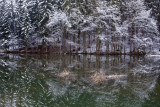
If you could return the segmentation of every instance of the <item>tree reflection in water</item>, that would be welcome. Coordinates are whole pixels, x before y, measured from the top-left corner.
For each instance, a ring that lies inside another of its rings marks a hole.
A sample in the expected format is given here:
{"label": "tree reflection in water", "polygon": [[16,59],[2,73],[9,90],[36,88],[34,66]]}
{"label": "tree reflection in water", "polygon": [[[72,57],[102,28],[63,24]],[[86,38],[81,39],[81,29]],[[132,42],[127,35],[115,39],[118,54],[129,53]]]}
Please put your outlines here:
{"label": "tree reflection in water", "polygon": [[[56,106],[56,107],[61,106],[120,106],[150,106],[154,103],[155,107],[159,105],[160,91],[160,82],[159,76],[160,66],[160,60],[156,57],[142,57],[120,56],[104,56],[82,55],[40,55],[1,55],[0,64],[0,106],[10,107],[11,106],[45,106],[49,107]],[[99,84],[95,84],[92,80],[96,77],[95,75],[96,73],[106,77],[105,81]],[[64,74],[64,70],[66,70],[67,76],[61,76]]]}

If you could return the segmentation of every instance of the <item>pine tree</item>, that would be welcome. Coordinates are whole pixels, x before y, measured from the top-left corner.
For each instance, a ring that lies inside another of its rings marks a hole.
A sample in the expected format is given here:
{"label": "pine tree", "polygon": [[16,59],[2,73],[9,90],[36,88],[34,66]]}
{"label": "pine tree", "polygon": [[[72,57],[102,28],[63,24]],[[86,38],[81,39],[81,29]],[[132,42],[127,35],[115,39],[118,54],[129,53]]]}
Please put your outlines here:
{"label": "pine tree", "polygon": [[13,51],[16,44],[17,46],[17,37],[16,24],[16,14],[14,10],[13,2],[11,1],[10,5],[8,7],[8,11],[9,11],[8,15],[9,17],[8,21],[9,25],[10,37],[10,44],[9,45],[14,48],[13,49]]}
{"label": "pine tree", "polygon": [[29,36],[33,38],[32,43],[33,45],[37,45],[38,47],[38,44],[40,36],[39,31],[40,33],[40,25],[39,27],[40,18],[39,5],[39,1],[37,0],[29,0],[26,4],[27,9],[28,13],[28,17],[30,18],[30,23],[32,27],[33,32],[31,32],[33,33]]}
{"label": "pine tree", "polygon": [[0,17],[1,15],[0,20],[0,39],[2,43],[2,47],[3,46],[6,48],[10,48],[8,46],[9,36],[9,32],[10,34],[9,29],[8,17],[9,19],[8,14],[7,6],[8,8],[8,6],[6,2],[6,0],[3,0],[0,4],[1,5],[0,8],[1,12],[0,10]]}
{"label": "pine tree", "polygon": [[155,17],[157,19],[158,23],[159,30],[160,32],[160,0],[145,0],[145,3],[148,8],[152,9],[152,11],[151,15]]}
{"label": "pine tree", "polygon": [[49,14],[52,9],[52,4],[50,0],[41,0],[39,1],[39,5],[40,19],[39,26],[40,32],[40,36],[42,39],[42,44],[43,46],[46,45],[47,42],[45,38],[49,36],[49,31],[46,26],[46,25],[49,20]]}
{"label": "pine tree", "polygon": [[49,0],[32,0],[27,3],[27,7],[29,15],[31,22],[31,24],[34,29],[36,36],[37,34],[36,38],[41,42],[43,46],[46,45],[47,41],[46,42],[46,37],[50,36],[49,35],[49,29],[47,29],[46,25],[48,22],[49,18],[49,14],[52,9],[52,5],[53,1]]}

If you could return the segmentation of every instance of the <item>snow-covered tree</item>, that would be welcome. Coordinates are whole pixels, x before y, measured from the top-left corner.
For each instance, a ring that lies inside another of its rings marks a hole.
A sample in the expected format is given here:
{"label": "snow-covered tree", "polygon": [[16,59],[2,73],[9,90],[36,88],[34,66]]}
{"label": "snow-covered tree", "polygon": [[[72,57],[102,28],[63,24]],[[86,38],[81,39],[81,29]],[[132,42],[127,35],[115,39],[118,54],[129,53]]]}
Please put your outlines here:
{"label": "snow-covered tree", "polygon": [[2,0],[0,3],[0,17],[1,15],[0,20],[0,32],[1,46],[4,46],[7,50],[8,46],[9,36],[10,30],[9,32],[9,27],[8,18],[9,20],[8,12],[7,7],[8,9],[8,5],[6,1],[7,0]]}
{"label": "snow-covered tree", "polygon": [[158,23],[157,24],[159,28],[159,32],[160,30],[160,7],[159,9],[160,5],[160,0],[145,0],[145,5],[150,9],[152,9],[151,15],[155,17],[157,19]]}
{"label": "snow-covered tree", "polygon": [[127,5],[128,13],[128,17],[126,21],[127,21],[128,25],[129,40],[130,50],[131,52],[140,51],[140,50],[145,52],[145,50],[149,52],[150,51],[152,51],[152,46],[155,44],[153,44],[158,38],[158,30],[156,25],[156,21],[152,18],[150,17],[150,13],[151,11],[146,9],[145,5],[143,0],[136,0],[134,1],[129,2],[125,5]]}

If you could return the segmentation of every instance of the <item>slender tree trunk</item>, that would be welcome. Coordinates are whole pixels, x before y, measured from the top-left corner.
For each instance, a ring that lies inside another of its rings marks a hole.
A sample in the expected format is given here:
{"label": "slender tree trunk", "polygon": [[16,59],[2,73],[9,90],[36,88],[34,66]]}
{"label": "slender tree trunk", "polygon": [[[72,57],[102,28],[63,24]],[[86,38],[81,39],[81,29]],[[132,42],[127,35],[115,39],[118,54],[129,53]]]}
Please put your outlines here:
{"label": "slender tree trunk", "polygon": [[77,50],[77,54],[80,49],[80,36],[81,32],[79,28],[77,38],[77,44],[78,46],[76,50]]}
{"label": "slender tree trunk", "polygon": [[75,38],[76,35],[74,33],[73,37],[73,41],[75,44],[76,41],[75,40],[76,36]]}
{"label": "slender tree trunk", "polygon": [[86,53],[86,32],[83,32],[83,53]]}
{"label": "slender tree trunk", "polygon": [[13,51],[15,51],[15,48],[13,43]]}
{"label": "slender tree trunk", "polygon": [[[92,43],[93,44],[95,45],[96,43],[96,38],[94,33]],[[93,53],[97,52],[95,51],[95,47],[93,47],[92,50],[93,50],[92,53]]]}
{"label": "slender tree trunk", "polygon": [[37,47],[36,45],[37,49],[36,48],[37,52],[38,54],[38,42],[36,43]]}
{"label": "slender tree trunk", "polygon": [[122,38],[123,42],[123,52],[124,50],[123,54],[125,55],[126,54],[125,43],[125,38],[126,37]]}
{"label": "slender tree trunk", "polygon": [[113,45],[114,50],[114,54],[115,54],[116,48],[114,43]]}
{"label": "slender tree trunk", "polygon": [[90,50],[89,54],[90,52],[91,54],[91,37],[89,33],[88,35],[89,43],[88,47]]}
{"label": "slender tree trunk", "polygon": [[100,54],[101,41],[101,39],[100,41],[98,37],[97,39],[96,42],[97,40],[96,45],[96,53],[99,54]]}
{"label": "slender tree trunk", "polygon": [[107,40],[106,43],[106,54],[109,54],[109,40]]}
{"label": "slender tree trunk", "polygon": [[[70,42],[70,50],[69,49],[71,55],[72,52],[72,46]],[[73,37],[70,35],[70,41],[73,40],[71,38]]]}
{"label": "slender tree trunk", "polygon": [[98,54],[99,50],[98,49],[99,45],[98,47],[99,43],[99,39],[97,37],[96,42],[96,54]]}
{"label": "slender tree trunk", "polygon": [[46,46],[46,54],[48,52],[47,45]]}
{"label": "slender tree trunk", "polygon": [[131,55],[133,51],[132,47],[132,43],[130,43],[130,51]]}
{"label": "slender tree trunk", "polygon": [[125,43],[124,45],[124,56],[126,54]]}
{"label": "slender tree trunk", "polygon": [[101,53],[101,47],[102,43],[100,39],[99,41],[99,46],[98,44],[99,48],[98,46],[99,53]]}
{"label": "slender tree trunk", "polygon": [[28,48],[26,44],[25,49],[26,54],[28,50],[26,49]]}
{"label": "slender tree trunk", "polygon": [[66,46],[66,40],[65,36],[66,34],[66,30],[65,27],[63,32],[62,39],[62,48],[63,54],[65,52]]}

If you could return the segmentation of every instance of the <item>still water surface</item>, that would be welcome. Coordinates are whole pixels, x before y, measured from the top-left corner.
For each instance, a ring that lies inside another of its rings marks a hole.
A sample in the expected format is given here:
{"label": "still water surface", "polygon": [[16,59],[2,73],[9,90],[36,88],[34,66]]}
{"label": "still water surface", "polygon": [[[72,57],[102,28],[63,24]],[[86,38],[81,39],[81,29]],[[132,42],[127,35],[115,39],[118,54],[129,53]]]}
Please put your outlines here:
{"label": "still water surface", "polygon": [[[0,55],[0,107],[152,107],[150,106],[156,107],[160,106],[160,58],[156,57],[140,57],[118,56],[101,56],[79,55],[67,55],[63,56],[57,55],[6,55]],[[96,80],[96,73],[99,73],[109,77],[119,76],[114,78],[110,78],[104,81],[98,82],[98,83],[93,80],[93,76]]]}

